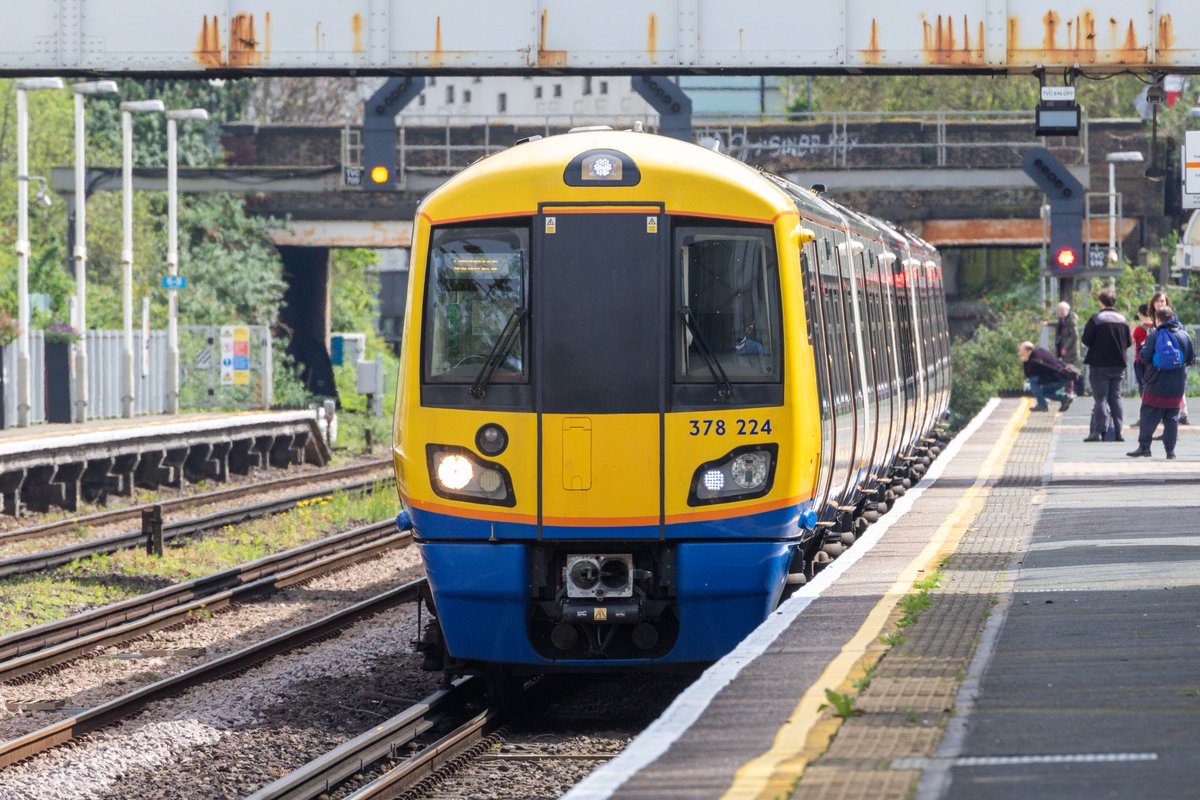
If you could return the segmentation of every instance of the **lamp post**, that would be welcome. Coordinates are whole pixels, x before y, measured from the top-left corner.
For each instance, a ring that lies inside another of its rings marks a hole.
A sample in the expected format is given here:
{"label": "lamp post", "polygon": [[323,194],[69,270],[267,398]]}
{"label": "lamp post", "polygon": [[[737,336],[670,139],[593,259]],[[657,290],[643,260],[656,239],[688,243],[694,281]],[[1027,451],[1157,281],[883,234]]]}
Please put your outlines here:
{"label": "lamp post", "polygon": [[[170,110],[166,112],[168,143],[168,269],[171,277],[178,276],[177,169],[177,120],[208,120],[208,112],[203,109],[195,108],[183,110]],[[177,286],[171,285],[168,289],[168,368],[167,413],[176,414],[179,410],[179,374],[178,309]]]}
{"label": "lamp post", "polygon": [[16,247],[18,259],[18,330],[17,383],[17,426],[27,426],[31,423],[32,401],[32,378],[29,331],[31,320],[28,273],[30,251],[28,216],[28,185],[30,181],[28,159],[28,112],[26,92],[30,91],[63,88],[63,82],[57,78],[30,78],[15,81],[17,109],[17,143],[18,229]]}
{"label": "lamp post", "polygon": [[133,305],[132,294],[133,272],[132,195],[132,113],[164,112],[164,105],[161,100],[123,101],[120,106],[122,114],[122,137],[123,151],[122,174],[123,204],[123,229],[124,233],[122,254],[123,276],[123,320],[124,334],[121,365],[122,371],[122,417],[132,417],[135,392],[134,357],[133,348]]}
{"label": "lamp post", "polygon": [[1135,163],[1144,161],[1141,151],[1121,151],[1107,154],[1106,159],[1108,163],[1108,197],[1109,219],[1108,254],[1108,261],[1118,264],[1120,257],[1117,247],[1116,220],[1116,196],[1115,167],[1116,163]]}
{"label": "lamp post", "polygon": [[74,106],[75,161],[74,170],[75,198],[75,242],[74,253],[76,288],[76,317],[74,324],[80,337],[76,347],[76,395],[75,422],[84,422],[87,418],[89,389],[86,335],[87,326],[86,307],[86,194],[85,175],[86,171],[85,148],[86,137],[84,105],[85,97],[118,92],[115,81],[105,80],[73,84]]}

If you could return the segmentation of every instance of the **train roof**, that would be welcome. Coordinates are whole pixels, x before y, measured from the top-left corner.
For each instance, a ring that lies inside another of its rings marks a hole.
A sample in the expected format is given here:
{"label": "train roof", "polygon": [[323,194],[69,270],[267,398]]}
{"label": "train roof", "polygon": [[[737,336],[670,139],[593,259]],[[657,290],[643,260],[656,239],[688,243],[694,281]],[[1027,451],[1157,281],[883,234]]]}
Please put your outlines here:
{"label": "train roof", "polygon": [[[583,202],[619,205],[653,200],[663,202],[666,213],[701,215],[768,223],[795,209],[795,203],[777,183],[737,160],[695,144],[655,134],[633,131],[588,130],[558,135],[519,144],[478,161],[429,194],[418,210],[432,221],[441,223],[501,216],[525,216],[537,213],[540,204]],[[592,163],[605,175],[586,174]],[[614,180],[611,170],[618,169],[620,178]]]}

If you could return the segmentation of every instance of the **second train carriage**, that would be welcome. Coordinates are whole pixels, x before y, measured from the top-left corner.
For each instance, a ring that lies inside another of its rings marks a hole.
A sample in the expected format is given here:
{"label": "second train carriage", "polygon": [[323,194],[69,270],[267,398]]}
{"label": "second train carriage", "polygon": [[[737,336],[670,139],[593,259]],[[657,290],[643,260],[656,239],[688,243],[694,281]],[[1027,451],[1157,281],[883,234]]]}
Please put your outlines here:
{"label": "second train carriage", "polygon": [[531,141],[479,161],[427,197],[417,213],[395,429],[397,483],[426,565],[436,619],[423,644],[430,655],[459,669],[496,663],[539,670],[707,661],[726,653],[776,606],[784,592],[853,538],[859,511],[920,471],[918,451],[948,404],[950,359],[937,251],[912,236],[703,147],[645,133],[590,130]]}

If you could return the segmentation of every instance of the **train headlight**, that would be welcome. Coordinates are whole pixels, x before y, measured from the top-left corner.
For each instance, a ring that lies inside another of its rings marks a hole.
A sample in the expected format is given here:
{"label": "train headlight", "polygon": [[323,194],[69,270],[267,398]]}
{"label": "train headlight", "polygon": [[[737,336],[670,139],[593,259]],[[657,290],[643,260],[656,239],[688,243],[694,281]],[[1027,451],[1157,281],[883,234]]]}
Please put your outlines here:
{"label": "train headlight", "polygon": [[466,448],[457,446],[429,444],[427,448],[428,467],[432,489],[439,497],[457,500],[512,507],[516,503],[511,479],[506,469],[500,464],[483,460]]}
{"label": "train headlight", "polygon": [[762,487],[766,480],[770,461],[769,455],[762,452],[743,453],[732,461],[731,470],[734,481],[737,485],[747,490],[756,490]]}
{"label": "train headlight", "polygon": [[461,490],[469,484],[474,475],[474,471],[469,460],[460,455],[451,454],[443,456],[437,467],[437,479],[445,489],[454,491]]}
{"label": "train headlight", "polygon": [[718,459],[700,465],[694,473],[688,499],[688,506],[696,506],[752,499],[766,495],[772,487],[776,464],[778,460],[778,445],[773,442],[737,448]]}

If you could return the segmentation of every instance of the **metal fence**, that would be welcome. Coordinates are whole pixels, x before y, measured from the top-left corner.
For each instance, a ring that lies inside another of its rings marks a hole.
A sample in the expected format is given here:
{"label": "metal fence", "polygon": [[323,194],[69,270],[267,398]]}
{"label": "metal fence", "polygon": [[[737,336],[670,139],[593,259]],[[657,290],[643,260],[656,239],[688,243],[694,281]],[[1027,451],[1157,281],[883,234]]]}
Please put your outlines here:
{"label": "metal fence", "polygon": [[[745,116],[693,117],[693,139],[702,143],[720,142],[721,151],[750,164],[763,165],[783,160],[800,161],[807,168],[914,168],[981,167],[1020,168],[1022,153],[1033,145],[1051,147],[1060,160],[1071,166],[1088,164],[1088,122],[1084,114],[1079,137],[1054,137],[1053,143],[1034,135],[1033,111],[927,112],[854,112],[840,111]],[[632,122],[619,121],[624,115],[606,117],[561,114],[532,116],[402,115],[398,126],[396,174],[401,182],[407,172],[444,172],[461,170],[480,158],[510,147],[517,140],[534,134],[546,136],[584,125],[603,123],[618,128],[632,127]],[[346,126],[342,133],[341,157],[344,166],[362,166],[362,129]],[[646,120],[646,131],[657,131],[656,119]]]}
{"label": "metal fence", "polygon": [[[221,327],[180,327],[180,406],[188,408],[254,408],[270,406],[273,390],[273,356],[270,330],[263,326],[248,326],[248,351],[244,382],[226,382],[222,380]],[[122,415],[121,357],[124,338],[121,330],[91,330],[86,332],[89,391],[88,417],[92,419],[118,418]],[[142,332],[135,330],[133,337],[135,378],[134,416],[164,414],[167,408],[168,360],[166,331],[154,330],[144,342]],[[76,395],[74,364],[66,385],[50,385],[45,366],[45,344],[42,330],[30,331],[30,343],[32,394],[31,425],[47,422],[47,397],[54,393],[67,392],[73,414]],[[14,427],[17,419],[17,345],[4,346],[0,366],[3,370],[3,422],[5,427]]]}

